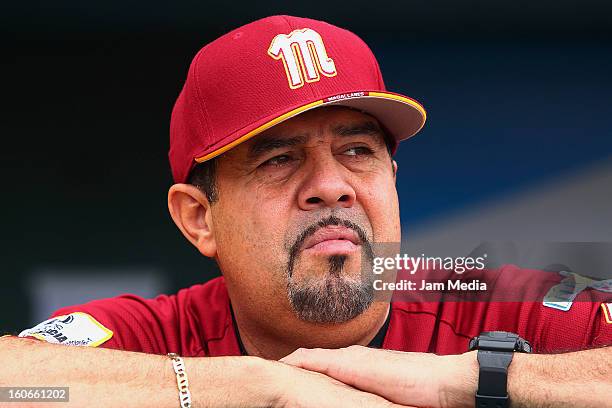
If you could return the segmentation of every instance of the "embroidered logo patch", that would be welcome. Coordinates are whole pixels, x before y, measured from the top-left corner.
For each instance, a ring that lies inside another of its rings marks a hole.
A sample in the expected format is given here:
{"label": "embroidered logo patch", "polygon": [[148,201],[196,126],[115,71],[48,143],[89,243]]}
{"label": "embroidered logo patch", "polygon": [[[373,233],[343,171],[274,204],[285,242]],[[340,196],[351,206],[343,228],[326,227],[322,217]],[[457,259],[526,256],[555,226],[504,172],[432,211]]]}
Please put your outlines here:
{"label": "embroidered logo patch", "polygon": [[78,346],[83,346],[96,347],[102,344],[108,340],[113,336],[113,332],[105,327],[87,313],[77,312],[56,317],[45,321],[30,329],[25,330],[20,333],[18,337],[33,337],[51,343]]}
{"label": "embroidered logo patch", "polygon": [[601,306],[602,307],[605,321],[609,324],[612,324],[612,303],[602,303]]}
{"label": "embroidered logo patch", "polygon": [[292,90],[302,87],[306,82],[309,83],[319,81],[322,75],[329,77],[333,77],[337,75],[336,67],[333,59],[328,56],[325,46],[321,37],[316,31],[308,28],[305,29],[295,30],[288,34],[278,34],[272,41],[268,50],[268,55],[277,60],[281,60],[284,66],[289,86]]}
{"label": "embroidered logo patch", "polygon": [[579,279],[579,275],[574,276],[570,275],[564,279],[558,284],[552,287],[547,293],[544,298],[543,303],[544,306],[560,310],[564,312],[570,310],[574,300],[587,286],[587,284]]}

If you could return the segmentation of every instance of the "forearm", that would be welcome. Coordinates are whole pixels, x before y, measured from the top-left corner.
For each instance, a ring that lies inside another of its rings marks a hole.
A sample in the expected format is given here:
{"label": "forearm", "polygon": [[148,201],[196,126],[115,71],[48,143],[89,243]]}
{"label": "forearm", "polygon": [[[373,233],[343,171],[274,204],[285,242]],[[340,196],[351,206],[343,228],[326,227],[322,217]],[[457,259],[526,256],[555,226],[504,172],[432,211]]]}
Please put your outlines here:
{"label": "forearm", "polygon": [[[612,393],[612,347],[608,347],[561,354],[531,354],[515,353],[508,370],[508,393],[512,408],[535,408],[596,407],[609,406]],[[448,380],[443,387],[444,393],[442,406],[451,407],[473,407],[478,381],[478,372],[477,351],[472,351],[461,355],[444,357],[450,359],[447,366],[463,374],[447,376]]]}
{"label": "forearm", "polygon": [[561,354],[536,355],[522,354],[515,354],[508,373],[508,391],[513,407],[517,408],[528,407],[596,407],[609,406],[611,402],[610,397],[612,393],[612,347],[601,348]]}
{"label": "forearm", "polygon": [[[175,407],[179,406],[176,379],[170,360],[165,356],[129,352],[106,349],[53,345],[38,341],[8,337],[0,339],[0,353],[2,360],[0,371],[0,386],[21,387],[47,386],[69,387],[70,401],[66,407],[113,407],[117,406],[144,407]],[[271,389],[257,385],[266,380],[266,365],[272,363],[258,358],[242,357],[221,357],[217,358],[184,358],[190,385],[194,407],[217,406],[240,407],[259,402],[261,406],[270,405],[274,397]],[[41,403],[32,403],[37,407],[42,407]]]}

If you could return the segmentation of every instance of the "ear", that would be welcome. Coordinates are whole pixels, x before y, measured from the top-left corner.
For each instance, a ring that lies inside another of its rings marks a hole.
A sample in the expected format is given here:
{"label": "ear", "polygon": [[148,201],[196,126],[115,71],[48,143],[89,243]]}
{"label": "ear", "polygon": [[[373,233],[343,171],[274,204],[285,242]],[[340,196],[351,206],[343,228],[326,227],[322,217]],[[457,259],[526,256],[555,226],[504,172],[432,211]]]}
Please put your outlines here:
{"label": "ear", "polygon": [[216,254],[216,244],[212,219],[211,207],[206,196],[201,190],[194,186],[189,184],[175,184],[170,187],[168,194],[168,206],[170,214],[174,222],[188,240],[204,255],[213,258]]}
{"label": "ear", "polygon": [[392,160],[392,164],[393,172],[394,182],[396,182],[398,167],[398,165],[396,161],[394,160]]}

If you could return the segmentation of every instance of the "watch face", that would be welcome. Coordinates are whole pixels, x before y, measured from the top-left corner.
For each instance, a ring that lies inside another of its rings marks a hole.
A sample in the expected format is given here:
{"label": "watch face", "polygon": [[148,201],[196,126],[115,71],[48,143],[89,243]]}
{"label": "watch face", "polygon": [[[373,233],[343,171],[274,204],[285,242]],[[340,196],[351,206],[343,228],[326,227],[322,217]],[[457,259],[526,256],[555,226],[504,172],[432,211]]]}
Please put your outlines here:
{"label": "watch face", "polygon": [[509,332],[501,331],[492,331],[490,332],[486,332],[487,336],[493,339],[502,341],[505,340],[514,340],[520,338],[517,334]]}
{"label": "watch face", "polygon": [[471,339],[469,343],[469,350],[482,349],[496,350],[500,351],[505,350],[509,352],[514,351],[528,353],[532,353],[532,348],[529,342],[518,335],[514,333],[501,331],[490,331],[488,332],[483,332],[478,336]]}

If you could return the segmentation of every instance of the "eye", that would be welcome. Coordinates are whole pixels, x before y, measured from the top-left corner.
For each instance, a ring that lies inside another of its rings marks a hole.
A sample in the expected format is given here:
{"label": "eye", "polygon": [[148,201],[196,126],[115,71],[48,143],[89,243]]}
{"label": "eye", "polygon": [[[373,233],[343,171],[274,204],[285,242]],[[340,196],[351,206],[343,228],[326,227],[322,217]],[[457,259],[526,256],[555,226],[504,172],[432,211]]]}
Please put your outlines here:
{"label": "eye", "polygon": [[373,152],[370,148],[363,146],[355,146],[357,147],[352,147],[346,150],[345,150],[343,154],[350,156],[354,156],[369,155],[373,153]]}
{"label": "eye", "polygon": [[267,160],[260,165],[261,166],[266,166],[279,167],[292,161],[293,160],[289,155],[283,154],[285,155],[279,155]]}

